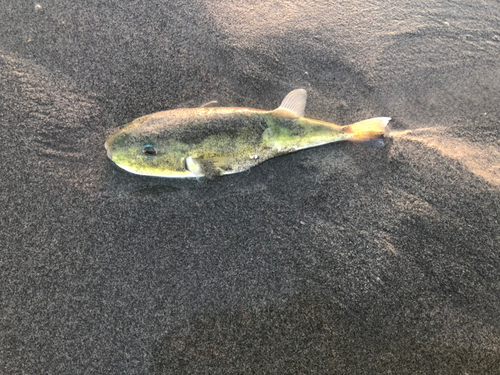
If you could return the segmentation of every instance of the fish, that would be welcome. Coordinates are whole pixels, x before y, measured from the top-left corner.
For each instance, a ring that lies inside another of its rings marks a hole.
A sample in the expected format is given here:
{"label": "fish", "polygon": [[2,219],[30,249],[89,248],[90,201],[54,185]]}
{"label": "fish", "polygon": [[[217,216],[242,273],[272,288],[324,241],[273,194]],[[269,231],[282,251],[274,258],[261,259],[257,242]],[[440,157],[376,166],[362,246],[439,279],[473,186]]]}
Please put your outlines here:
{"label": "fish", "polygon": [[387,127],[390,117],[378,117],[343,126],[304,117],[307,95],[305,89],[296,89],[287,94],[279,107],[273,110],[266,110],[236,107],[213,107],[214,101],[197,108],[182,108],[163,111],[139,117],[110,136],[105,143],[108,157],[119,167],[134,174],[170,178],[211,178],[245,171],[271,158],[303,149],[341,141],[348,141],[383,144],[383,138],[389,136]]}

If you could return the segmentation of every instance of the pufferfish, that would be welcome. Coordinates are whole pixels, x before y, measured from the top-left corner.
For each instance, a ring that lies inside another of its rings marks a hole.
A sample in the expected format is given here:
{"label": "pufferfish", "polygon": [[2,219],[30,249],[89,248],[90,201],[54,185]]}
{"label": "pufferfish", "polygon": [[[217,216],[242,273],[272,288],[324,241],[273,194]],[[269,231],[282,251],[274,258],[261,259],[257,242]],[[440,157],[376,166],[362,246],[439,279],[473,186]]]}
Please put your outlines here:
{"label": "pufferfish", "polygon": [[278,108],[270,111],[249,108],[231,107],[209,107],[213,102],[198,108],[185,108],[163,111],[139,117],[123,128],[111,135],[105,144],[108,157],[121,168],[134,174],[151,176],[177,178],[201,177],[214,178],[218,176],[245,171],[271,158],[303,149],[341,141],[376,142],[383,145],[383,137],[387,135],[386,126],[391,118],[385,117],[378,117],[343,126],[304,117],[307,94],[304,88],[290,91]]}

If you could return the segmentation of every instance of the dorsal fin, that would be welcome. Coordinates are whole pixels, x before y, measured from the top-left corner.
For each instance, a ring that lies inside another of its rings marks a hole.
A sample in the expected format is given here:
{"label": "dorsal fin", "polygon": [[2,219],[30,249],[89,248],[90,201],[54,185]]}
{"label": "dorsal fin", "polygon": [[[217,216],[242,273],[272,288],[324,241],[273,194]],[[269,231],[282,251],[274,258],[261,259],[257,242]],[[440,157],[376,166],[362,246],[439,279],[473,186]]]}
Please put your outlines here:
{"label": "dorsal fin", "polygon": [[271,113],[277,117],[292,118],[299,118],[304,116],[305,109],[307,97],[307,92],[303,89],[296,89],[287,94],[283,100],[280,106]]}
{"label": "dorsal fin", "polygon": [[202,108],[214,106],[219,102],[217,101],[213,100],[215,101],[211,101],[204,104],[199,107]]}

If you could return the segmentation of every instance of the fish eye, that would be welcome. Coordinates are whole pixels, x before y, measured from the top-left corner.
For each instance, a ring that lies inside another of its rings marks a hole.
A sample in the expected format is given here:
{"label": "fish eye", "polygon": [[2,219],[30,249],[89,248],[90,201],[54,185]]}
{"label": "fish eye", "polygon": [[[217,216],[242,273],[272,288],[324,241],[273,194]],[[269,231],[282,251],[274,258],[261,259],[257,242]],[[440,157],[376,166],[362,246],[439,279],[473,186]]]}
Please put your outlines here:
{"label": "fish eye", "polygon": [[157,154],[157,150],[154,146],[150,145],[145,145],[144,147],[143,145],[142,151],[145,155],[150,156],[156,156]]}

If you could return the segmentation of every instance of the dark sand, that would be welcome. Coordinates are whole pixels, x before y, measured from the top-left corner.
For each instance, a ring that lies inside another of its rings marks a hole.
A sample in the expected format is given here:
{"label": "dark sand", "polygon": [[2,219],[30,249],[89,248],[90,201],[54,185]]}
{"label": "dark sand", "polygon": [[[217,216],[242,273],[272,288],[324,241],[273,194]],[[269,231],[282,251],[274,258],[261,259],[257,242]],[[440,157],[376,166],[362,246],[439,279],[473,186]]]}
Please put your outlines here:
{"label": "dark sand", "polygon": [[[500,5],[498,1],[443,1],[433,5],[412,0],[390,5],[386,2],[346,1],[257,2],[245,1],[114,1],[102,6],[93,1],[3,1],[0,14],[0,374],[179,374],[183,373],[360,374],[500,374]],[[117,168],[107,159],[103,144],[110,133],[138,116],[165,109],[196,106],[215,99],[222,105],[272,109],[294,88],[308,89],[306,116],[345,124],[375,116],[393,116],[394,137],[383,149],[354,144],[333,144],[276,158],[242,174],[228,176],[200,185],[195,181],[138,177]]]}

